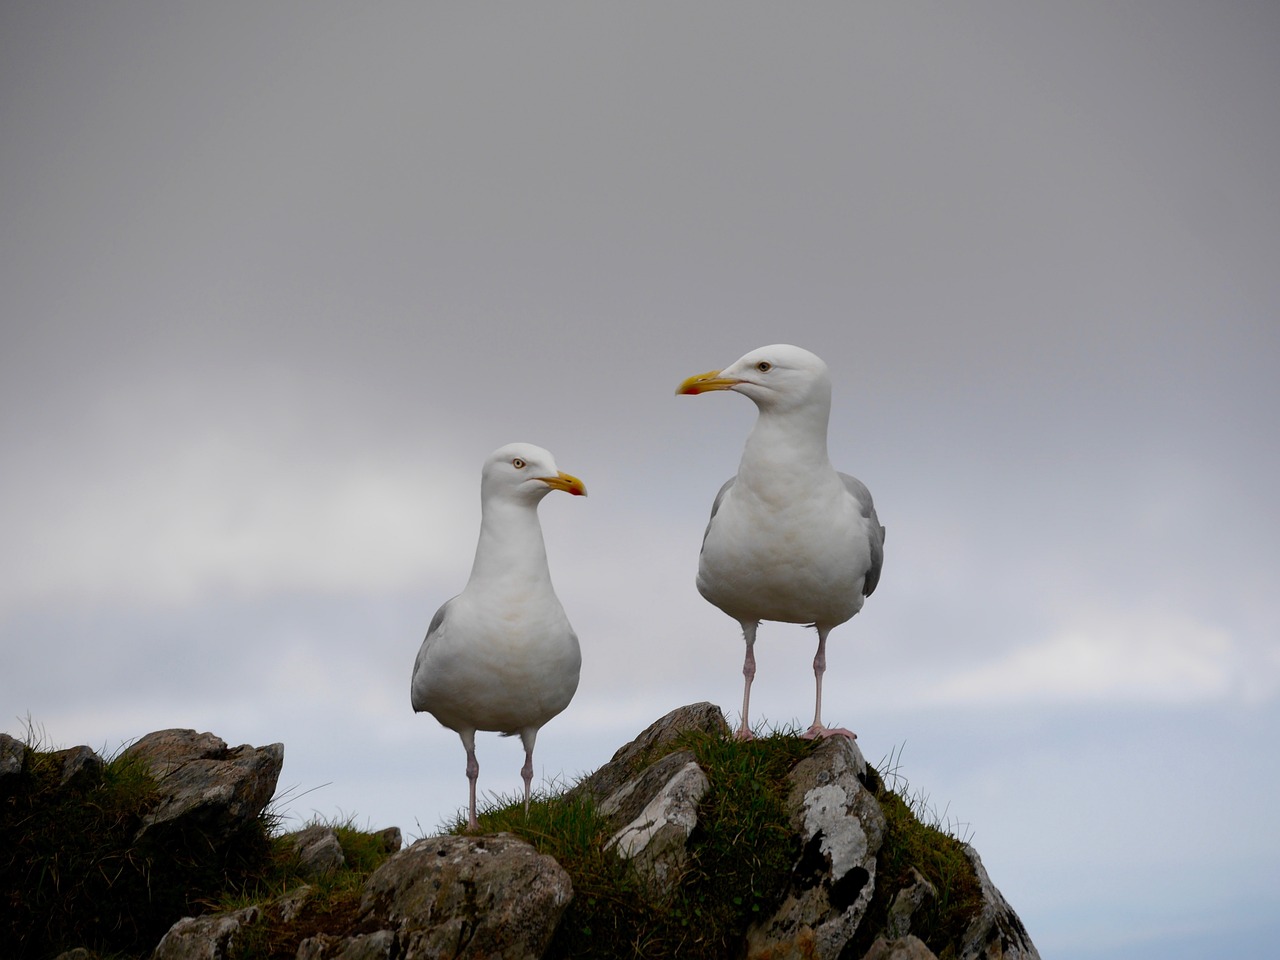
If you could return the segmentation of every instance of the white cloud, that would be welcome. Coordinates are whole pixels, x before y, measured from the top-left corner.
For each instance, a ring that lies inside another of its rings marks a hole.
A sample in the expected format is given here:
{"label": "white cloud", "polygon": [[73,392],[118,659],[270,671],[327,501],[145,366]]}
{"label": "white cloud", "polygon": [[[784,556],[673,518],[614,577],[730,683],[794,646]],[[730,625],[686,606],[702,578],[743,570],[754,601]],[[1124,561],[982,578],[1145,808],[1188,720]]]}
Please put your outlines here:
{"label": "white cloud", "polygon": [[[9,471],[0,521],[7,533],[0,554],[0,612],[48,603],[107,602],[114,605],[189,604],[220,595],[246,599],[281,591],[377,592],[401,589],[439,571],[455,571],[459,549],[469,557],[478,513],[477,466],[427,458],[429,442],[410,452],[376,449],[369,443],[344,447],[325,433],[323,417],[296,417],[266,409],[263,414],[173,410],[163,388],[154,388],[100,412],[81,436],[67,436],[45,446],[48,457],[30,457]],[[142,440],[142,429],[154,430],[159,439]]]}
{"label": "white cloud", "polygon": [[1190,618],[1162,613],[1121,613],[1071,624],[1043,642],[1015,649],[1002,657],[974,667],[933,685],[926,697],[932,701],[957,704],[998,704],[1014,702],[1067,703],[1086,701],[1132,701],[1152,703],[1185,703],[1232,698],[1261,699],[1275,691],[1280,673],[1274,651],[1266,651],[1252,664],[1225,629]]}

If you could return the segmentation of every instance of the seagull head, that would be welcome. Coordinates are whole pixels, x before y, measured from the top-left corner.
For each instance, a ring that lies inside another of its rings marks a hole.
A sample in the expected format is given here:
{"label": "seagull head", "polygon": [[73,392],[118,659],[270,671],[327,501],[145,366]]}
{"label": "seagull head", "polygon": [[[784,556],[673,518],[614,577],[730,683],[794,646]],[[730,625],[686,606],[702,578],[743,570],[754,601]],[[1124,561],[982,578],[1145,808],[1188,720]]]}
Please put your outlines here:
{"label": "seagull head", "polygon": [[527,443],[511,443],[498,448],[488,457],[482,472],[482,497],[500,496],[509,499],[536,504],[551,491],[558,490],[577,496],[586,496],[586,490],[582,480],[559,470],[551,453],[542,447]]}
{"label": "seagull head", "polygon": [[755,402],[761,410],[781,411],[821,401],[829,404],[831,385],[827,366],[818,356],[802,348],[786,344],[775,344],[753,350],[721,370],[695,375],[684,380],[677,389],[677,395],[694,395],[717,390],[729,390],[743,394]]}

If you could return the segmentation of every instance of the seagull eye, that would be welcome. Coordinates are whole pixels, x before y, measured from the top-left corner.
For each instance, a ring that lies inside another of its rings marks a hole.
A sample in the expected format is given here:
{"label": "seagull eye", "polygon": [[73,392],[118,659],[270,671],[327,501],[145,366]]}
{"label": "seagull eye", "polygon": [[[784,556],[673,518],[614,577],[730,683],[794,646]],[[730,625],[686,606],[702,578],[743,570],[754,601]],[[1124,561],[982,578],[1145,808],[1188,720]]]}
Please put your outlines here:
{"label": "seagull eye", "polygon": [[768,361],[761,361],[756,364],[756,370],[762,373],[767,373],[772,368],[772,364]]}
{"label": "seagull eye", "polygon": [[526,466],[526,462],[524,459],[517,457],[511,461],[514,468],[518,470],[522,469]]}

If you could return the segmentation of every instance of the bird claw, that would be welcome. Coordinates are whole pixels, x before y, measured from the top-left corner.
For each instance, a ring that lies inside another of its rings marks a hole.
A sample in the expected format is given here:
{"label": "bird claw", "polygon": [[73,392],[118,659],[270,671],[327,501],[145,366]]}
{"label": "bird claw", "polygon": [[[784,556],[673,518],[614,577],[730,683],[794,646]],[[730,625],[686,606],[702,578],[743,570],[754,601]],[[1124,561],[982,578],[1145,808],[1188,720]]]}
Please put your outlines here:
{"label": "bird claw", "polygon": [[857,736],[854,732],[842,727],[827,727],[819,723],[814,723],[805,733],[800,736],[805,739],[813,739],[824,738],[832,736],[841,736],[856,740]]}
{"label": "bird claw", "polygon": [[756,739],[754,734],[744,723],[735,733],[735,738],[740,741],[748,741]]}

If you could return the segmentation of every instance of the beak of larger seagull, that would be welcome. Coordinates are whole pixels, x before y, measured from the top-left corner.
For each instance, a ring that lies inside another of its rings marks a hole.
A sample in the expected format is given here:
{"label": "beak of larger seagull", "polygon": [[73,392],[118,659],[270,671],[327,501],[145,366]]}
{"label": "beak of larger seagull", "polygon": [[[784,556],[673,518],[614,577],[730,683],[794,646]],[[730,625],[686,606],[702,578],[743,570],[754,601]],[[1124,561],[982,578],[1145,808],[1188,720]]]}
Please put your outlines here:
{"label": "beak of larger seagull", "polygon": [[704,392],[731,389],[743,381],[730,377],[723,377],[720,371],[711,371],[706,373],[690,376],[681,383],[676,391],[676,395],[697,395]]}
{"label": "beak of larger seagull", "polygon": [[564,472],[560,472],[555,476],[537,478],[545,483],[553,490],[563,491],[575,496],[586,496],[587,492],[583,483],[580,479]]}

